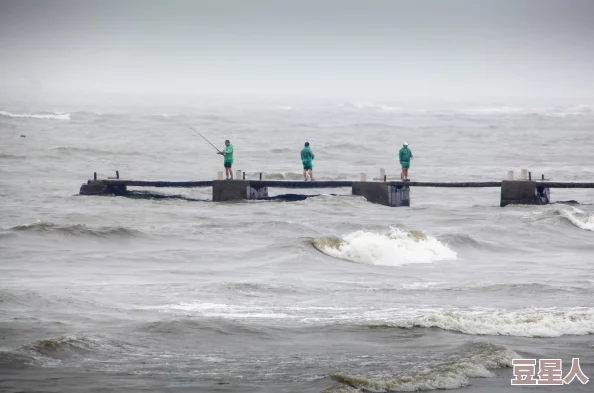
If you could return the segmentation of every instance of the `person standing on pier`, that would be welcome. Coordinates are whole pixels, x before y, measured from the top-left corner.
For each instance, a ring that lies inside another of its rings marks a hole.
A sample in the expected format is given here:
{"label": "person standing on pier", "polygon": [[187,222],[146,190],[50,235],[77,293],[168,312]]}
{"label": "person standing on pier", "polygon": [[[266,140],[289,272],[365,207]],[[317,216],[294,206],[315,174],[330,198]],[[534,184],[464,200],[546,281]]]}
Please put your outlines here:
{"label": "person standing on pier", "polygon": [[233,146],[228,139],[225,142],[225,147],[224,151],[220,151],[216,154],[220,154],[224,156],[224,165],[226,177],[227,180],[233,180],[232,166],[233,162]]}
{"label": "person standing on pier", "polygon": [[404,181],[409,181],[408,176],[408,170],[410,166],[410,162],[413,157],[411,150],[408,147],[408,143],[404,142],[402,147],[399,152],[399,158],[402,169],[401,175],[401,179]]}
{"label": "person standing on pier", "polygon": [[303,169],[304,180],[307,181],[307,173],[309,172],[310,181],[314,181],[313,174],[313,160],[315,156],[312,150],[311,150],[309,142],[305,142],[305,147],[301,151],[301,158],[303,165]]}

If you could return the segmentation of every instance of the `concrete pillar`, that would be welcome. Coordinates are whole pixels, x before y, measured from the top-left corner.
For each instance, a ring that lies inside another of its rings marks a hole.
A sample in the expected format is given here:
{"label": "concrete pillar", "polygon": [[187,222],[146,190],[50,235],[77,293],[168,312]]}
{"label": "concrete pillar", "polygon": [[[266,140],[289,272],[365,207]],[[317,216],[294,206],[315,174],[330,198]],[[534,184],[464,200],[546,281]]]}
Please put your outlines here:
{"label": "concrete pillar", "polygon": [[268,198],[268,188],[263,186],[252,186],[250,181],[237,180],[235,181],[213,181],[212,192],[214,202],[219,202],[239,200],[259,199]]}
{"label": "concrete pillar", "polygon": [[249,188],[250,196],[249,200],[250,199],[254,200],[268,198],[268,187],[261,186],[259,187],[250,186]]}
{"label": "concrete pillar", "polygon": [[540,186],[537,184],[536,191],[537,205],[545,205],[550,203],[550,190],[548,187]]}
{"label": "concrete pillar", "polygon": [[353,182],[352,189],[352,194],[365,197],[370,202],[393,207],[406,206],[410,206],[410,187],[403,185],[398,185],[385,182]]}
{"label": "concrete pillar", "polygon": [[86,183],[81,185],[79,192],[80,195],[119,195],[127,193],[127,185],[109,185],[101,180],[90,180]]}
{"label": "concrete pillar", "polygon": [[90,180],[86,183],[82,184],[79,193],[81,195],[110,195],[112,194],[107,185],[101,181],[94,180]]}
{"label": "concrete pillar", "polygon": [[218,181],[213,181],[212,189],[213,201],[217,202],[237,200],[242,200],[249,199],[249,182],[240,180],[234,181],[228,181],[224,180],[220,181],[216,180]]}
{"label": "concrete pillar", "polygon": [[549,188],[539,186],[537,182],[533,181],[502,181],[500,206],[503,207],[510,204],[535,205],[542,205],[550,203],[550,193]]}
{"label": "concrete pillar", "polygon": [[388,189],[389,191],[389,206],[395,207],[406,206],[410,206],[410,187],[406,186],[391,185]]}
{"label": "concrete pillar", "polygon": [[242,180],[242,172],[241,170],[237,170],[236,173],[235,180]]}
{"label": "concrete pillar", "polygon": [[527,169],[521,169],[521,180],[528,180],[528,178]]}
{"label": "concrete pillar", "polygon": [[384,168],[380,168],[380,176],[379,180],[382,181],[384,180],[385,176],[385,170]]}
{"label": "concrete pillar", "polygon": [[361,173],[360,176],[360,181],[362,182],[366,182],[366,175],[365,173]]}
{"label": "concrete pillar", "polygon": [[218,171],[217,174],[217,180],[223,180],[223,171]]}
{"label": "concrete pillar", "polygon": [[508,176],[507,180],[509,181],[513,181],[514,179],[514,171],[508,171]]}

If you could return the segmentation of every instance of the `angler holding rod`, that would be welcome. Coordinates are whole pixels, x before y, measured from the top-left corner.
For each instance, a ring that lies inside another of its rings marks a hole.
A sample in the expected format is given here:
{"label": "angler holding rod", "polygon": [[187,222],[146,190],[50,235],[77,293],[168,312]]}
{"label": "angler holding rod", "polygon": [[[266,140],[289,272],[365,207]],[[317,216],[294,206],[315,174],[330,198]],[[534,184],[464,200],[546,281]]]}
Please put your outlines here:
{"label": "angler holding rod", "polygon": [[225,147],[224,151],[219,150],[215,145],[213,145],[210,141],[194,128],[188,125],[185,125],[199,135],[213,147],[217,150],[217,154],[224,155],[224,165],[226,177],[226,180],[233,180],[232,166],[233,162],[233,146],[229,140],[225,140]]}
{"label": "angler holding rod", "polygon": [[216,154],[220,154],[224,156],[224,165],[226,177],[226,180],[233,180],[232,166],[233,162],[233,146],[230,142],[229,140],[225,140],[225,148],[223,152],[220,151]]}

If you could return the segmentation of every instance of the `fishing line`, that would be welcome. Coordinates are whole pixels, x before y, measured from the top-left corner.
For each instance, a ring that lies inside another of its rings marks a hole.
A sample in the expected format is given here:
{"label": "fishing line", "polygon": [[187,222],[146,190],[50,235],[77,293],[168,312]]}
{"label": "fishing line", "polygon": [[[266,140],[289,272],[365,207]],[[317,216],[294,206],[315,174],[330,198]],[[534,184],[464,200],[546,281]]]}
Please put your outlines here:
{"label": "fishing line", "polygon": [[186,124],[184,124],[184,125],[192,130],[206,141],[219,152],[222,152],[214,145],[205,137],[202,134],[192,127]]}

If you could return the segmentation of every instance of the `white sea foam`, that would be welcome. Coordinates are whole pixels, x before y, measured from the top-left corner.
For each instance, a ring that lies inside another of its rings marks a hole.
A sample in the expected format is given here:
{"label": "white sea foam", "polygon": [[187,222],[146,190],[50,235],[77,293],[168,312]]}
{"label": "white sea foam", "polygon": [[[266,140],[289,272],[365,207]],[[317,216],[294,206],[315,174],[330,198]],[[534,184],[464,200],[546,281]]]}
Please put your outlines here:
{"label": "white sea foam", "polygon": [[366,264],[392,266],[397,266],[416,263],[429,263],[444,260],[457,260],[457,253],[435,238],[416,231],[407,232],[393,227],[388,233],[383,234],[365,231],[357,231],[345,236],[337,242],[325,244],[321,241],[314,241],[314,245],[321,251],[328,255],[338,258]]}
{"label": "white sea foam", "polygon": [[381,104],[370,102],[361,102],[357,103],[346,103],[342,105],[342,107],[363,110],[368,110],[382,112],[392,112],[397,110],[401,110],[403,108],[398,107]]}
{"label": "white sea foam", "polygon": [[564,208],[557,210],[558,214],[566,219],[577,227],[585,230],[594,231],[594,216],[585,216],[586,214],[585,212],[579,209],[571,207],[564,207]]}
{"label": "white sea foam", "polygon": [[29,118],[34,119],[57,120],[70,120],[72,116],[68,113],[58,113],[60,112],[52,113],[26,114],[28,113],[18,114],[4,111],[0,111],[0,116],[11,118]]}
{"label": "white sea foam", "polygon": [[471,310],[441,311],[410,319],[406,318],[394,324],[394,326],[410,328],[415,327],[434,327],[476,335],[495,335],[529,337],[558,337],[566,335],[586,335],[594,333],[594,308],[552,308],[548,309],[528,309],[513,311],[488,309],[484,310]]}
{"label": "white sea foam", "polygon": [[355,104],[356,107],[360,109],[370,109],[374,110],[391,112],[394,111],[401,109],[400,107],[391,106],[369,102],[365,102],[361,103]]}
{"label": "white sea foam", "polygon": [[573,105],[575,106],[557,107],[535,107],[529,108],[505,106],[495,107],[469,108],[453,111],[456,112],[472,115],[537,115],[547,117],[561,117],[585,115],[592,113],[594,107],[587,105]]}
{"label": "white sea foam", "polygon": [[513,107],[503,106],[501,107],[495,107],[475,108],[463,110],[461,112],[472,114],[513,114],[520,113],[533,112],[536,110]]}
{"label": "white sea foam", "polygon": [[150,307],[147,308],[161,311],[179,313],[185,315],[199,315],[207,317],[220,317],[234,319],[289,319],[293,317],[277,308],[261,307],[255,306],[231,305],[215,303],[183,302],[178,304]]}
{"label": "white sea foam", "polygon": [[357,325],[373,328],[438,328],[473,335],[493,335],[527,337],[557,337],[569,335],[583,335],[594,334],[594,308],[581,307],[565,308],[534,308],[514,310],[478,308],[467,309],[447,308],[375,308],[366,306],[342,307],[316,306],[290,306],[263,304],[236,304],[189,302],[181,303],[146,307],[146,309],[182,315],[233,319],[272,320],[301,323],[309,325],[325,325],[342,324]]}

